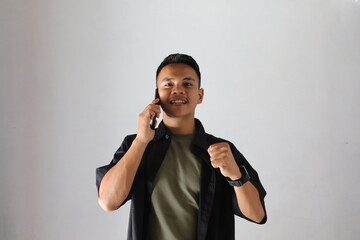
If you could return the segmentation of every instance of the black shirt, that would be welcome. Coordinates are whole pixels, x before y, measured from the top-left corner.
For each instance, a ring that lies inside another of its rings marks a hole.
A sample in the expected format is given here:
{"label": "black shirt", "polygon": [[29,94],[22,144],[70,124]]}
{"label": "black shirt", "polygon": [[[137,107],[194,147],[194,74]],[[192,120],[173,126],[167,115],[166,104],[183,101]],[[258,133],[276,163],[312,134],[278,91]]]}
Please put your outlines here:
{"label": "black shirt", "polygon": [[[234,225],[234,214],[249,220],[241,212],[238,206],[234,190],[227,182],[225,177],[220,172],[220,170],[212,167],[210,162],[210,158],[207,150],[209,146],[215,143],[228,142],[230,146],[235,159],[238,165],[245,165],[250,176],[251,183],[257,188],[263,208],[265,209],[264,200],[266,192],[261,183],[257,173],[231,142],[218,138],[206,133],[200,121],[195,118],[196,130],[195,140],[192,149],[193,153],[202,160],[201,181],[199,203],[198,228],[198,240],[230,240],[234,239],[235,232]],[[156,174],[164,158],[171,141],[171,134],[166,128],[162,121],[156,130],[154,139],[148,144],[138,169],[129,195],[122,205],[126,202],[131,199],[131,203],[130,216],[128,228],[128,240],[141,240],[146,239],[146,233],[148,222],[148,215],[150,207],[150,196]],[[124,140],[120,147],[116,152],[110,164],[96,169],[96,182],[98,190],[102,179],[106,172],[118,162],[124,155],[130,147],[136,135],[128,135]],[[264,224],[267,219],[266,215],[260,224]]]}

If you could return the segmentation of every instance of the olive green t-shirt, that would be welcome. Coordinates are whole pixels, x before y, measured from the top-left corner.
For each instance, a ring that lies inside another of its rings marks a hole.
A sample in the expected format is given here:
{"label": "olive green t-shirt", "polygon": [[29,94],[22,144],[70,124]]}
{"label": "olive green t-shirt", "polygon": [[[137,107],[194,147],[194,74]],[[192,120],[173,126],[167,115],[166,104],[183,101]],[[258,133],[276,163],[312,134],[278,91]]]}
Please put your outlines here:
{"label": "olive green t-shirt", "polygon": [[154,180],[154,187],[151,196],[151,206],[149,214],[148,240],[179,240],[184,239],[189,240],[197,238],[197,225],[199,205],[198,203],[200,188],[200,181],[201,165],[200,161],[191,151],[191,145],[195,135],[172,135],[170,146]]}

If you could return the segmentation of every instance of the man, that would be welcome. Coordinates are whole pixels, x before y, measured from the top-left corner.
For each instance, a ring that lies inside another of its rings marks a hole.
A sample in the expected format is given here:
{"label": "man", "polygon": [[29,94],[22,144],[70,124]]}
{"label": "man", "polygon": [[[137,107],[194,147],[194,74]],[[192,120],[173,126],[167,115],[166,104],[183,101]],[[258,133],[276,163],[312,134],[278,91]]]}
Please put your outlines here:
{"label": "man", "polygon": [[[127,136],[115,154],[110,164],[97,169],[97,183],[99,195],[99,204],[106,211],[113,211],[123,205],[127,200],[131,199],[131,208],[128,232],[128,239],[137,240],[142,239],[161,240],[182,239],[186,240],[197,239],[207,240],[216,239],[234,239],[234,214],[254,222],[262,224],[267,220],[264,203],[265,191],[260,182],[257,173],[232,143],[205,133],[204,129],[200,121],[195,118],[195,107],[203,101],[204,91],[200,86],[201,82],[201,74],[197,63],[192,57],[182,54],[172,54],[165,58],[157,70],[157,79],[156,83],[159,97],[151,102],[138,117],[138,127],[137,134]],[[150,126],[152,120],[160,115],[162,108],[163,120],[155,131]]]}

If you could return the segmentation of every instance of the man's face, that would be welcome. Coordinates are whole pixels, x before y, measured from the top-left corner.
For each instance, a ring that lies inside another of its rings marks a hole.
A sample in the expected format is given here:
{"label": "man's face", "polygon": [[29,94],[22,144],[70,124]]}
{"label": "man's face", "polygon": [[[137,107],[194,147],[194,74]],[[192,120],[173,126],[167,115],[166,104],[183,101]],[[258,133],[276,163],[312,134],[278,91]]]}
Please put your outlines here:
{"label": "man's face", "polygon": [[202,102],[204,91],[203,93],[203,89],[199,89],[199,79],[194,69],[189,66],[185,64],[169,64],[164,67],[160,72],[157,79],[157,85],[159,93],[162,108],[165,114],[169,117],[194,117],[195,110],[196,106]]}

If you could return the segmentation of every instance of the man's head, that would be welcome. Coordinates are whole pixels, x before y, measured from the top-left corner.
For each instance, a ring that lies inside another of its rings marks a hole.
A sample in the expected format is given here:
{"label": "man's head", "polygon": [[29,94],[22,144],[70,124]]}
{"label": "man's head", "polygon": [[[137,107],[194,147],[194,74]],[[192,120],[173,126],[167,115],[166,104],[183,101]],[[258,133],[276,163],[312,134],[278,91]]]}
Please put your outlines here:
{"label": "man's head", "polygon": [[161,70],[166,66],[170,64],[177,64],[182,63],[180,64],[185,64],[193,68],[197,75],[199,80],[199,89],[201,86],[201,75],[199,67],[196,61],[190,56],[189,55],[176,53],[177,54],[171,54],[165,58],[159,66],[156,72],[156,79],[157,79]]}
{"label": "man's head", "polygon": [[193,119],[194,117],[196,106],[202,102],[204,94],[204,90],[200,86],[200,73],[198,65],[192,57],[182,54],[172,54],[165,58],[158,68],[157,71],[157,90],[159,95],[161,106],[164,112],[164,120],[172,118]]}

